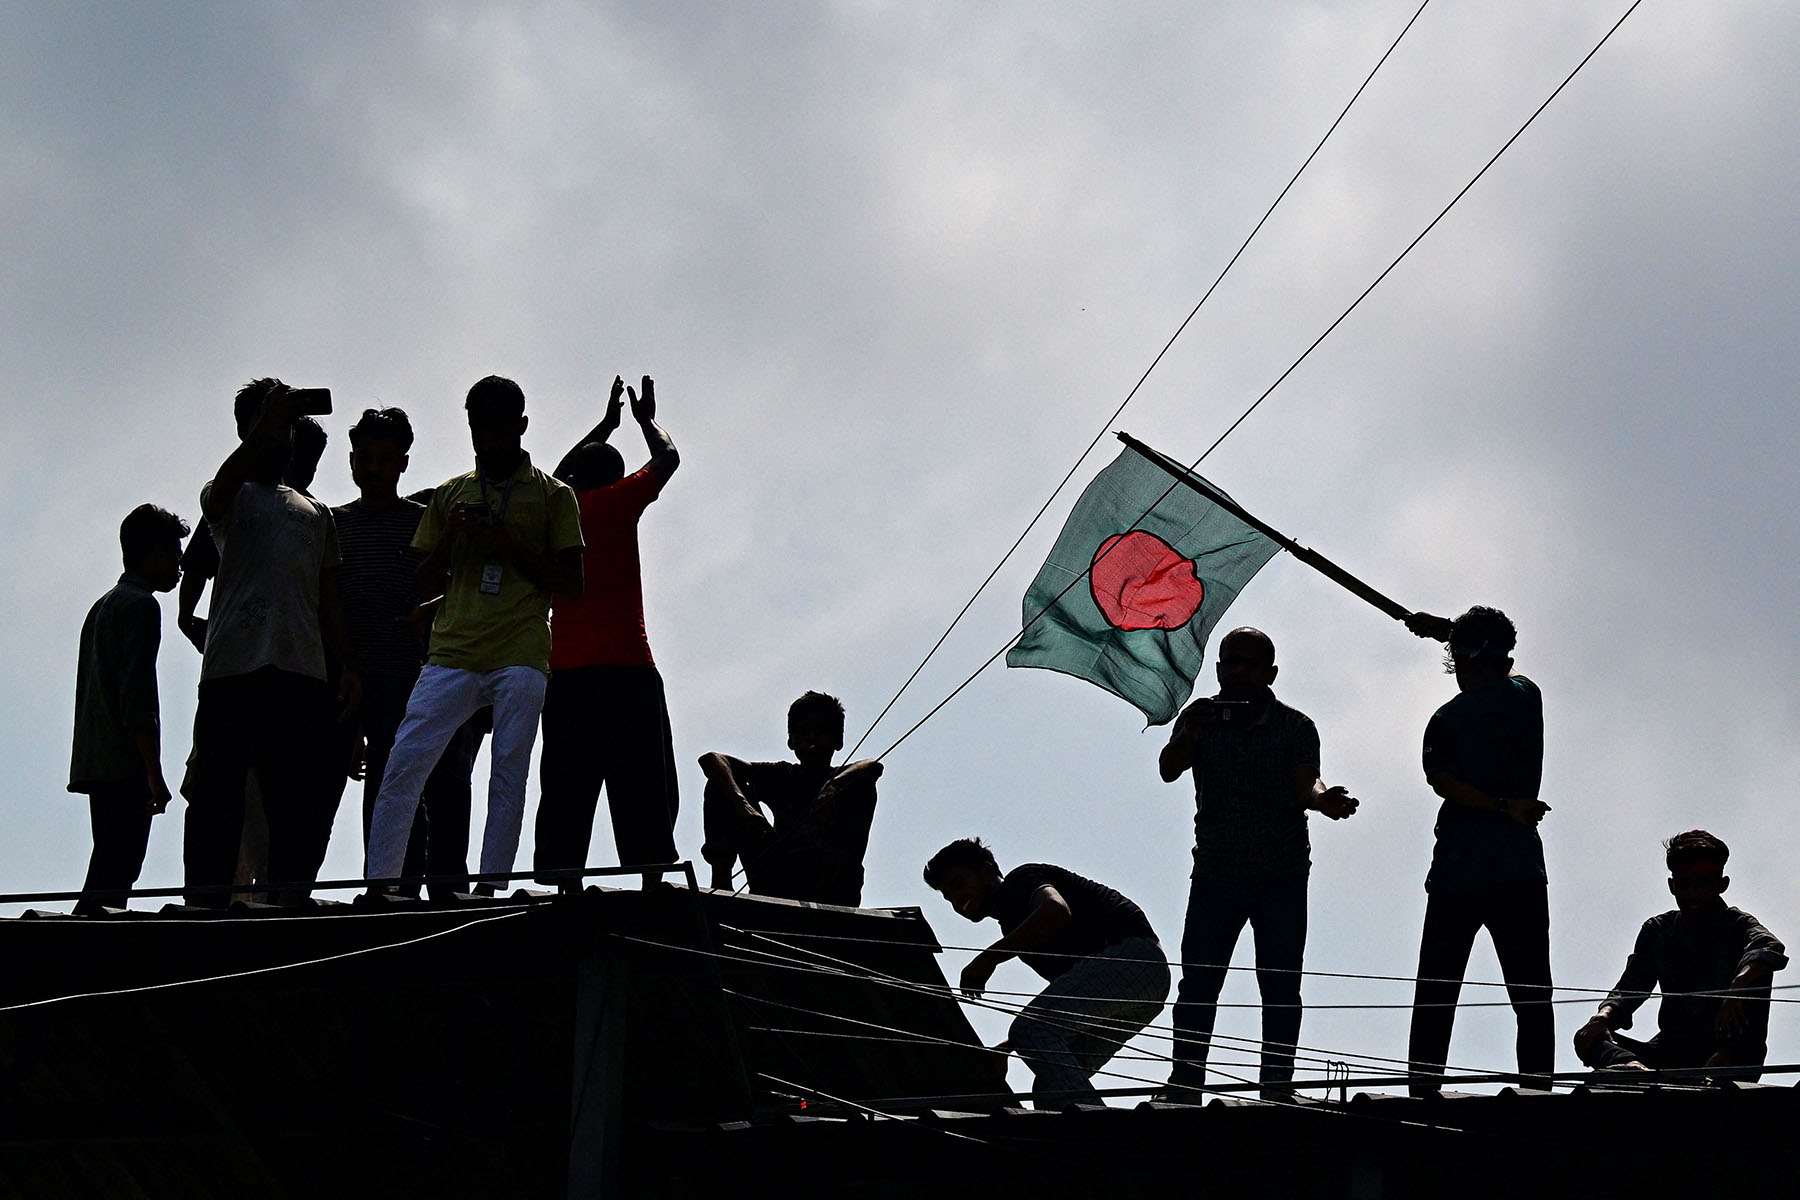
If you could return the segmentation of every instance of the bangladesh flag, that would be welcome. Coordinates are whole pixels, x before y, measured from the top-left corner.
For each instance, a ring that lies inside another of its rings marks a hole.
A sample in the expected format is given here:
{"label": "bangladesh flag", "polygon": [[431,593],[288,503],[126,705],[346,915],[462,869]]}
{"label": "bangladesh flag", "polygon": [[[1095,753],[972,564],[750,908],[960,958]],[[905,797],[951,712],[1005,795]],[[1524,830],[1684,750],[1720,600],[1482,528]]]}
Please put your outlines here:
{"label": "bangladesh flag", "polygon": [[[1193,690],[1210,632],[1244,586],[1280,548],[1278,543],[1187,486],[1178,484],[1171,471],[1128,446],[1085,490],[1023,600],[1024,634],[1007,655],[1007,666],[1048,668],[1086,679],[1136,705],[1153,726],[1173,720]],[[1229,497],[1198,476],[1182,473],[1233,504]]]}

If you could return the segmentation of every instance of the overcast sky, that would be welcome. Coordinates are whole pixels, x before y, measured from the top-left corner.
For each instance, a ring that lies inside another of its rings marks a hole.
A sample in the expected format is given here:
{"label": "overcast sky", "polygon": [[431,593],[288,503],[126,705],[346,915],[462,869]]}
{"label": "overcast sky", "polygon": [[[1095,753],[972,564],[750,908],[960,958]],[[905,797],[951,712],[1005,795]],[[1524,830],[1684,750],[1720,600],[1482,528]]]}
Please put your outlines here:
{"label": "overcast sky", "polygon": [[[516,377],[528,395],[528,449],[546,466],[598,418],[611,377],[651,374],[684,466],[642,525],[650,638],[668,685],[684,794],[678,844],[698,858],[702,751],[782,757],[785,705],[809,686],[844,697],[853,741],[891,696],[1130,388],[1412,12],[1414,3],[281,4],[17,3],[0,13],[0,305],[5,535],[5,891],[78,887],[89,846],[84,803],[65,792],[76,641],[86,607],[117,578],[117,521],[146,499],[196,519],[198,490],[232,446],[231,393],[258,374],[334,389],[321,499],[352,499],[343,431],[365,405],[403,405],[420,431],[406,483],[425,487],[470,465],[461,396],[488,372]],[[1500,605],[1519,623],[1518,667],[1544,690],[1553,960],[1560,985],[1610,986],[1643,917],[1668,907],[1659,840],[1704,825],[1733,844],[1731,899],[1800,939],[1793,786],[1800,775],[1794,430],[1800,10],[1773,1],[1645,4],[1465,201],[1202,468],[1251,510],[1415,609]],[[1185,461],[1199,454],[1433,217],[1624,11],[1627,0],[1435,3],[1117,424]],[[890,757],[871,845],[867,902],[921,906],[947,945],[986,943],[918,880],[921,862],[947,839],[979,833],[1004,863],[1053,861],[1117,886],[1142,904],[1172,955],[1179,942],[1192,836],[1192,785],[1157,781],[1163,735],[1120,700],[1069,677],[993,667]],[[1423,724],[1454,689],[1433,646],[1285,556],[1276,557],[1224,619],[1267,629],[1279,648],[1278,694],[1319,724],[1327,776],[1364,800],[1349,823],[1314,822],[1309,968],[1405,977],[1414,970],[1435,806],[1417,765]],[[882,750],[1017,631],[1020,598],[1075,496],[1065,492],[864,750]],[[1398,1006],[1312,1011],[1301,1041],[1341,1055],[1403,1056],[1409,984],[1314,979],[1308,1002]],[[174,778],[187,751],[199,659],[175,632],[169,599],[161,664],[165,767]],[[1461,1014],[1451,1061],[1480,1069],[1512,1066],[1511,1013],[1490,1007]],[[155,825],[143,885],[179,883],[181,804]],[[357,822],[347,801],[326,871],[358,874]],[[1770,1061],[1800,1060],[1800,1012],[1776,1009]],[[1566,1041],[1590,1007],[1559,1010],[1559,1067],[1576,1065]],[[1037,979],[1011,963],[993,986],[1023,992]],[[1232,1011],[1220,1033],[1254,1037],[1255,1014]],[[1498,978],[1484,939],[1469,977]],[[630,423],[617,439],[634,466],[644,455]],[[1249,977],[1234,975],[1226,1001],[1254,1000]],[[1111,440],[1076,475],[1084,484],[1114,452]]]}

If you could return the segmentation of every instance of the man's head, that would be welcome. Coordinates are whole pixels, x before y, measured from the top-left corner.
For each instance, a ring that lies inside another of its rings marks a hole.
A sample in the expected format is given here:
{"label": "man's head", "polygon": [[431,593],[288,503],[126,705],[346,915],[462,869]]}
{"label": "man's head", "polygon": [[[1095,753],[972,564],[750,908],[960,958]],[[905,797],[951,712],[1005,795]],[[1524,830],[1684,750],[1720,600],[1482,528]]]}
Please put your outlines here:
{"label": "man's head", "polygon": [[174,588],[180,577],[181,541],[191,531],[187,523],[173,513],[147,502],[135,508],[122,522],[119,533],[124,568],[144,577],[155,591],[165,592]]}
{"label": "man's head", "polygon": [[251,381],[242,386],[234,397],[234,417],[240,440],[246,437],[260,415],[264,402],[271,396],[293,390],[287,384],[275,377],[263,377]]}
{"label": "man's head", "polygon": [[1455,675],[1462,690],[1507,678],[1513,665],[1511,653],[1516,644],[1516,630],[1510,619],[1498,609],[1476,605],[1453,620],[1445,661],[1446,671]]}
{"label": "man's head", "polygon": [[621,453],[609,444],[601,442],[590,442],[579,447],[572,458],[566,482],[578,493],[608,486],[624,477],[624,463]]}
{"label": "man's head", "polygon": [[[234,419],[240,441],[247,440],[261,415],[264,404],[270,397],[294,390],[277,378],[265,377],[252,380],[239,389],[234,399]],[[289,426],[286,437],[277,439],[264,448],[253,469],[254,476],[259,482],[272,483],[280,482],[288,466],[291,453],[292,427]]]}
{"label": "man's head", "polygon": [[940,893],[960,915],[971,921],[979,922],[988,916],[992,896],[1004,877],[990,849],[977,838],[964,838],[950,843],[933,855],[923,870],[923,878],[927,885]]}
{"label": "man's head", "polygon": [[290,455],[282,474],[282,482],[293,489],[304,492],[311,488],[328,439],[326,432],[314,418],[302,414],[294,419]]}
{"label": "man's head", "polygon": [[1231,631],[1220,641],[1215,668],[1222,698],[1234,700],[1253,699],[1270,689],[1278,671],[1275,662],[1275,650],[1272,640],[1263,632],[1251,627],[1241,627]]}
{"label": "man's head", "polygon": [[843,747],[845,714],[842,703],[834,696],[814,691],[808,691],[792,703],[788,712],[788,745],[802,766],[828,766],[834,755]]}
{"label": "man's head", "polygon": [[364,499],[387,500],[397,495],[398,480],[407,468],[414,435],[408,416],[402,409],[392,407],[381,409],[366,409],[348,434],[351,447],[349,459],[353,480]]}
{"label": "man's head", "polygon": [[1703,911],[1719,903],[1730,882],[1724,871],[1730,850],[1721,839],[1703,830],[1691,830],[1679,834],[1665,842],[1666,862],[1670,875],[1668,886],[1683,913]]}
{"label": "man's head", "polygon": [[465,405],[474,452],[478,460],[502,461],[516,457],[528,420],[524,415],[525,397],[517,382],[491,374],[475,383],[467,394]]}

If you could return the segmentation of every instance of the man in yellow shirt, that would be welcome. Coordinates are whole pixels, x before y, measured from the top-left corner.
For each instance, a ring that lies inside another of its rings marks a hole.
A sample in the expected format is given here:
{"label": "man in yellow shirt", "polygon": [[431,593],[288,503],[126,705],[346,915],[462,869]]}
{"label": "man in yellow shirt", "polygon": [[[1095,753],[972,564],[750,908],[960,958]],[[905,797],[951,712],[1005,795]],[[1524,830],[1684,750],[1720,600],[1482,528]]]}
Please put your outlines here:
{"label": "man in yellow shirt", "polygon": [[520,442],[527,425],[522,391],[514,381],[491,375],[472,386],[465,401],[477,468],[436,488],[411,545],[427,556],[419,571],[425,594],[443,593],[433,624],[429,659],[413,689],[384,774],[371,825],[365,873],[371,880],[398,876],[422,787],[456,729],[480,708],[493,705],[494,725],[487,818],[480,863],[481,873],[511,872],[518,847],[530,761],[548,677],[550,648],[549,610],[552,596],[577,597],[582,589],[582,539],[577,501],[570,487],[533,467]]}

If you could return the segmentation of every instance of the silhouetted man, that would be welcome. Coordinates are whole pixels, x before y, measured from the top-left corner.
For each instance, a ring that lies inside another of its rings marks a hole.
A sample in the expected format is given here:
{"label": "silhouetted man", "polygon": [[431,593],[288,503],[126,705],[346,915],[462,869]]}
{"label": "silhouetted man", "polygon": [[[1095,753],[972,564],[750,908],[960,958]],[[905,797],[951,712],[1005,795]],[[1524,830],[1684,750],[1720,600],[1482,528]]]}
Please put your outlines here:
{"label": "silhouetted man", "polygon": [[942,848],[924,867],[923,879],[969,921],[997,920],[1004,935],[969,962],[958,983],[966,995],[979,998],[998,965],[1016,956],[1050,984],[1014,1020],[1003,1048],[1017,1053],[1034,1075],[1034,1105],[1044,1107],[1099,1100],[1090,1080],[1124,1043],[1158,1015],[1170,988],[1170,972],[1162,949],[1141,908],[1115,890],[1057,866],[1032,862],[1002,873],[991,851],[977,839],[961,839]]}
{"label": "silhouetted man", "polygon": [[[208,523],[203,520],[190,538],[181,560],[182,576],[177,594],[177,628],[198,652],[204,653],[207,619],[196,615],[197,604],[219,568],[219,552]],[[252,768],[246,776],[244,817],[235,882],[241,885],[270,882],[268,831],[257,774]],[[328,439],[324,428],[310,416],[295,416],[290,459],[282,474],[282,482],[307,498]],[[193,796],[194,763],[191,748],[180,791],[191,803]]]}
{"label": "silhouetted man", "polygon": [[78,912],[95,913],[105,907],[123,907],[141,869],[153,816],[163,813],[171,797],[160,763],[160,711],[156,671],[161,624],[155,593],[173,590],[180,576],[181,542],[190,529],[178,516],[146,503],[133,510],[122,522],[119,532],[124,571],[115,586],[91,606],[81,632],[77,674],[74,731],[68,791],[88,795],[93,847]]}
{"label": "silhouetted man", "polygon": [[[256,769],[269,830],[269,874],[278,882],[305,883],[315,879],[325,853],[337,793],[334,762],[322,751],[331,739],[334,707],[347,720],[360,700],[360,682],[343,633],[336,585],[337,543],[329,510],[281,481],[290,460],[295,409],[294,390],[275,378],[255,380],[239,391],[233,407],[241,442],[202,491],[202,508],[221,556],[206,634],[195,726],[194,785],[185,834],[186,881],[190,886],[228,884],[234,880],[243,823],[246,777]],[[327,640],[343,666],[335,707],[327,681]],[[194,903],[224,905],[227,895],[193,893]]]}
{"label": "silhouetted man", "polygon": [[411,545],[426,555],[419,574],[426,593],[444,593],[433,623],[429,659],[411,693],[376,801],[365,868],[368,879],[390,878],[400,874],[422,788],[457,730],[482,707],[492,705],[494,715],[487,817],[480,868],[483,873],[510,873],[518,847],[529,767],[549,670],[550,634],[548,616],[552,595],[579,596],[583,579],[579,514],[573,491],[533,466],[520,441],[527,426],[522,389],[512,380],[490,375],[471,386],[465,404],[477,467],[435,489]]}
{"label": "silhouetted man", "polygon": [[748,762],[713,751],[699,760],[707,781],[704,793],[705,859],[713,866],[712,887],[729,889],[735,862],[741,857],[751,893],[853,907],[860,905],[864,876],[863,863],[876,802],[876,782],[884,770],[877,760],[862,760],[836,768],[831,761],[844,742],[844,709],[835,697],[809,690],[789,707],[788,743],[798,762]]}
{"label": "silhouetted man", "polygon": [[[1765,1061],[1772,973],[1789,965],[1784,946],[1754,916],[1726,904],[1722,897],[1731,880],[1723,873],[1730,852],[1724,842],[1704,830],[1690,830],[1665,842],[1669,889],[1679,907],[1644,921],[1620,979],[1597,1012],[1574,1036],[1575,1049],[1583,1063],[1594,1068],[1637,1069],[1761,1066]],[[1655,1035],[1641,1042],[1616,1032],[1631,1027],[1633,1014],[1657,988],[1662,992]],[[1754,1080],[1756,1073],[1735,1077]]]}
{"label": "silhouetted man", "polygon": [[[398,408],[365,411],[349,432],[351,473],[359,499],[332,509],[341,547],[340,589],[347,633],[362,670],[364,693],[349,774],[363,783],[362,834],[366,851],[374,807],[397,730],[426,655],[422,627],[415,624],[419,595],[418,569],[425,556],[411,546],[426,507],[420,500],[398,494],[398,482],[407,468],[414,435],[408,414]],[[449,890],[466,891],[469,802],[468,770],[480,735],[469,727],[459,731],[426,784],[404,860],[404,876],[442,875]]]}
{"label": "silhouetted man", "polygon": [[1158,762],[1163,780],[1170,783],[1192,767],[1197,801],[1194,865],[1181,950],[1182,974],[1174,1016],[1175,1040],[1171,1087],[1202,1087],[1219,996],[1238,937],[1247,922],[1253,930],[1258,982],[1263,1003],[1261,1079],[1265,1096],[1290,1089],[1302,1016],[1301,990],[1310,863],[1307,811],[1317,811],[1337,821],[1353,815],[1359,804],[1343,787],[1326,787],[1319,778],[1320,741],[1312,720],[1277,700],[1270,688],[1278,672],[1272,640],[1259,630],[1244,626],[1220,641],[1216,666],[1219,692],[1191,703],[1178,718]]}
{"label": "silhouetted man", "polygon": [[1535,683],[1512,672],[1516,631],[1500,610],[1477,606],[1452,621],[1417,613],[1407,623],[1420,636],[1447,637],[1446,669],[1455,675],[1460,693],[1436,711],[1424,733],[1423,766],[1428,785],[1441,797],[1418,967],[1409,1051],[1415,1095],[1438,1091],[1447,1057],[1461,983],[1477,932],[1489,931],[1517,1020],[1518,1069],[1527,1076],[1547,1077],[1554,1067],[1554,1015],[1552,1007],[1546,872],[1537,826],[1550,807],[1538,799],[1544,746],[1542,698]]}
{"label": "silhouetted man", "polygon": [[648,463],[627,478],[620,453],[607,442],[621,421],[623,380],[615,376],[603,419],[564,457],[555,474],[575,491],[582,525],[585,587],[579,597],[559,598],[552,606],[551,676],[543,705],[540,807],[537,816],[534,868],[541,872],[585,866],[599,793],[606,790],[618,861],[622,864],[669,863],[677,858],[673,832],[678,806],[677,778],[665,690],[647,640],[637,528],[639,520],[679,466],[679,455],[669,435],[657,424],[653,379],[642,377],[642,394],[630,390],[631,410],[651,454]]}
{"label": "silhouetted man", "polygon": [[[177,595],[178,603],[177,628],[198,651],[204,653],[207,619],[196,616],[198,603],[208,583],[216,576],[219,564],[219,552],[208,525],[203,521],[189,540],[181,561],[182,576]],[[292,447],[289,462],[283,470],[281,482],[308,498],[328,437],[322,426],[310,416],[301,415],[294,417]]]}

